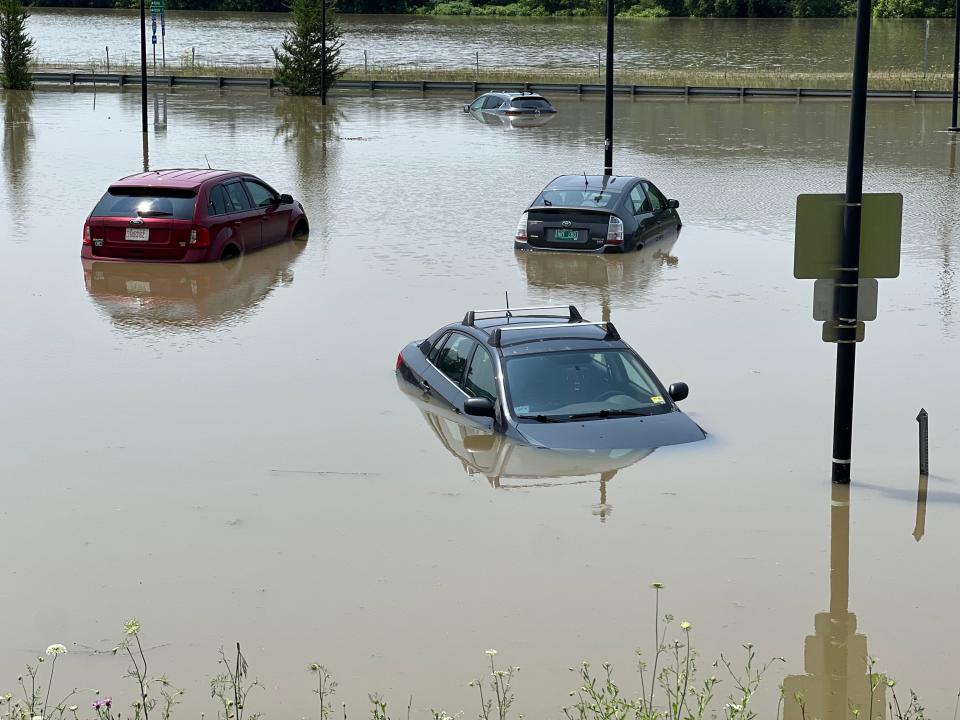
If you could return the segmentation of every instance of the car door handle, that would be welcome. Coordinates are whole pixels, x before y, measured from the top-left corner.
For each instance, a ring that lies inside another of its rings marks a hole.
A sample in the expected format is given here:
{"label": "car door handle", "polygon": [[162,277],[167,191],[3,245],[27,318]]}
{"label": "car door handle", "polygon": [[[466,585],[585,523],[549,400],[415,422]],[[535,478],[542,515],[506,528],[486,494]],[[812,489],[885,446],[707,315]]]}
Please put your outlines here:
{"label": "car door handle", "polygon": [[233,224],[234,226],[238,227],[242,225],[242,221],[241,221],[237,220],[239,221],[234,221]]}
{"label": "car door handle", "polygon": [[431,391],[431,387],[429,383],[425,380],[421,380],[420,385],[421,389],[425,392],[429,392]]}

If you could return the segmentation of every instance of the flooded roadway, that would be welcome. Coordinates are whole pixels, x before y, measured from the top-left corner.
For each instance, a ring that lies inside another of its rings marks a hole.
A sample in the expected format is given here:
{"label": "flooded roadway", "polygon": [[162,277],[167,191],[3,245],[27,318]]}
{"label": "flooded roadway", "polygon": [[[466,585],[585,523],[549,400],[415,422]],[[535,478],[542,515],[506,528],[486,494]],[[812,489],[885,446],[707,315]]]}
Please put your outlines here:
{"label": "flooded roadway", "polygon": [[[314,102],[248,93],[179,92],[169,96],[169,126],[150,133],[150,167],[214,165],[245,168],[304,201],[314,230],[306,246],[283,245],[221,266],[146,268],[80,263],[82,219],[111,180],[143,167],[137,93],[42,92],[4,97],[0,325],[3,329],[0,528],[5,580],[0,586],[0,690],[12,684],[23,665],[51,642],[68,645],[61,682],[122,695],[126,665],[108,653],[128,616],[140,617],[154,667],[188,690],[184,710],[211,712],[206,690],[219,647],[240,640],[265,690],[250,700],[275,717],[314,713],[308,662],[327,663],[354,718],[363,714],[367,691],[382,691],[395,707],[476,711],[468,680],[481,674],[487,647],[520,668],[515,709],[529,717],[557,716],[576,680],[565,668],[584,659],[613,662],[625,687],[637,688],[632,649],[651,646],[652,581],[664,582],[663,608],[692,623],[704,675],[717,655],[753,641],[762,656],[785,655],[759,699],[765,715],[773,715],[780,681],[819,697],[834,687],[823,668],[863,675],[863,647],[905,686],[917,688],[931,715],[946,716],[955,701],[958,576],[953,570],[960,482],[957,296],[960,188],[944,104],[871,103],[866,190],[904,192],[904,264],[900,279],[881,281],[879,314],[859,349],[853,488],[847,505],[829,486],[834,353],[811,318],[812,283],[792,279],[793,207],[797,193],[842,190],[848,107],[838,103],[618,101],[616,169],[649,176],[681,205],[681,237],[624,258],[514,254],[511,235],[524,205],[556,173],[599,170],[602,102],[557,97],[559,116],[544,127],[517,129],[482,124],[459,112],[463,97],[339,97],[324,116]],[[505,290],[516,304],[573,302],[592,320],[608,315],[664,382],[687,381],[692,391],[682,407],[710,433],[706,441],[588,465],[546,469],[503,447],[465,449],[456,428],[441,427],[397,390],[393,372],[397,350],[472,308],[499,306]],[[930,412],[932,472],[919,507],[915,416],[922,405]],[[852,636],[847,659],[803,653],[806,637]]]}

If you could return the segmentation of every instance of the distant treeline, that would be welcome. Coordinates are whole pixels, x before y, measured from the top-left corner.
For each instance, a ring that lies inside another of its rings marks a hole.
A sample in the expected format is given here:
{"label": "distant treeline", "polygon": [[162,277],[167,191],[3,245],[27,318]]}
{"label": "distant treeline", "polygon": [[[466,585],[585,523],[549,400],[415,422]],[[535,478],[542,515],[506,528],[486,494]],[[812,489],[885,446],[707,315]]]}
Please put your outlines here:
{"label": "distant treeline", "polygon": [[[843,17],[855,14],[856,0],[617,0],[618,14],[622,17],[648,18],[653,17]],[[605,12],[606,0],[335,0],[336,10],[346,13],[411,13],[439,15],[545,16],[580,16],[601,15]],[[954,0],[874,0],[875,17],[953,17]],[[288,10],[288,0],[167,0],[168,9],[284,12]],[[137,7],[139,0],[36,0],[34,4],[42,6],[71,7]]]}

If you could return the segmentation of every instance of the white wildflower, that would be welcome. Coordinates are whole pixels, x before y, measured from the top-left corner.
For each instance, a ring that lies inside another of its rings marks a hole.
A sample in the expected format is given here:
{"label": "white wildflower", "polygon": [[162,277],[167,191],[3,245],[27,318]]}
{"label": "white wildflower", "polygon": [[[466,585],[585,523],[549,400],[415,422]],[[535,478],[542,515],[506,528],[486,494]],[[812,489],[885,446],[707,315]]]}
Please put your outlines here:
{"label": "white wildflower", "polygon": [[67,652],[67,648],[62,644],[54,644],[47,647],[46,652],[47,655],[52,656],[63,654]]}

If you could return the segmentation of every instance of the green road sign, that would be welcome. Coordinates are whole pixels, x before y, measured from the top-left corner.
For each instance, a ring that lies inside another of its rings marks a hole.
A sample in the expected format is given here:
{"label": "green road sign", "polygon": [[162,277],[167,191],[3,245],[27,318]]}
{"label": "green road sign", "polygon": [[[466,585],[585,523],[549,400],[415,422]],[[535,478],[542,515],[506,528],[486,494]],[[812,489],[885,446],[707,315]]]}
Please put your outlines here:
{"label": "green road sign", "polygon": [[[836,279],[840,265],[843,224],[844,195],[840,194],[800,194],[797,199],[795,234],[794,277],[800,279]],[[899,276],[903,197],[898,193],[864,193],[863,198],[859,274],[865,278],[893,278]]]}
{"label": "green road sign", "polygon": [[[834,320],[823,322],[822,331],[822,341],[829,343],[834,343],[838,342],[838,322]],[[862,321],[857,321],[856,326],[856,342],[863,342],[865,335],[865,323]]]}

